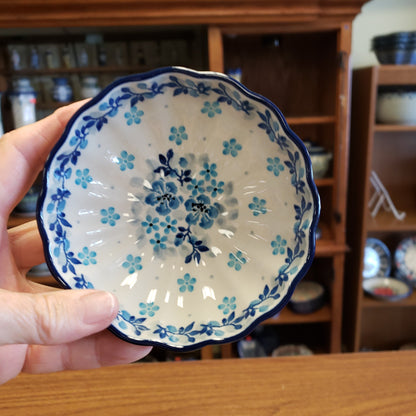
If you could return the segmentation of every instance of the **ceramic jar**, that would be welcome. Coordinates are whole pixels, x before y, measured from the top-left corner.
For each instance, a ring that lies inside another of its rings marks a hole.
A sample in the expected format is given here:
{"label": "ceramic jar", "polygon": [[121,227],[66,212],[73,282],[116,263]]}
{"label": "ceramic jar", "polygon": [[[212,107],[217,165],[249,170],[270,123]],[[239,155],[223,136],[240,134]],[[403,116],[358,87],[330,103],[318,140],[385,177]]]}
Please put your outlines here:
{"label": "ceramic jar", "polygon": [[81,92],[82,98],[91,98],[96,96],[101,90],[99,86],[98,85],[98,78],[93,76],[83,77]]}
{"label": "ceramic jar", "polygon": [[25,78],[20,78],[14,82],[13,90],[10,94],[10,99],[12,107],[12,111],[14,122],[14,127],[18,128],[36,121],[36,95],[35,91],[31,85],[29,79]]}
{"label": "ceramic jar", "polygon": [[53,80],[54,82],[53,93],[52,93],[54,101],[59,102],[67,102],[72,100],[73,92],[72,94],[72,89],[69,84],[67,78],[54,78]]}

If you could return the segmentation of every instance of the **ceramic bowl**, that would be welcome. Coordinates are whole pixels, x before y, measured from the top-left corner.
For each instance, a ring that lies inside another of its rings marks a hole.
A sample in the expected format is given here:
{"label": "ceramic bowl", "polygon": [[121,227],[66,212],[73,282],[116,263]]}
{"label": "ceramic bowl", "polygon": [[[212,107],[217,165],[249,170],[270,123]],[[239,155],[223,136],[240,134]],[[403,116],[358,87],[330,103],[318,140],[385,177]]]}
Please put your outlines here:
{"label": "ceramic bowl", "polygon": [[293,295],[289,303],[290,308],[296,313],[301,313],[306,314],[314,312],[320,309],[324,305],[325,297],[325,292],[324,287],[320,284],[316,282],[312,281],[303,281],[298,284],[295,290]]}
{"label": "ceramic bowl", "polygon": [[113,292],[119,299],[120,311],[109,329],[124,340],[139,344],[156,345],[181,351],[198,348],[207,344],[233,341],[248,334],[259,322],[279,312],[288,301],[296,286],[311,264],[315,247],[315,232],[320,210],[319,197],[312,178],[311,164],[306,149],[299,138],[290,130],[281,113],[270,101],[248,90],[238,82],[222,74],[172,67],[119,79],[82,107],[70,121],[62,137],[47,161],[38,211],[38,219],[48,264],[54,276],[67,288],[96,288]]}
{"label": "ceramic bowl", "polygon": [[397,301],[403,299],[407,297],[411,294],[412,290],[409,285],[402,281],[398,279],[389,277],[376,277],[372,278],[363,280],[363,288],[365,292],[371,296],[380,300],[393,301]]}
{"label": "ceramic bowl", "polygon": [[416,89],[412,88],[395,89],[385,88],[380,90],[377,98],[376,117],[378,122],[388,124],[393,124],[416,125]]}
{"label": "ceramic bowl", "polygon": [[313,172],[315,179],[320,179],[325,177],[328,173],[330,165],[332,158],[332,153],[324,150],[325,149],[319,150],[314,150],[313,147],[310,152],[310,156],[313,168]]}

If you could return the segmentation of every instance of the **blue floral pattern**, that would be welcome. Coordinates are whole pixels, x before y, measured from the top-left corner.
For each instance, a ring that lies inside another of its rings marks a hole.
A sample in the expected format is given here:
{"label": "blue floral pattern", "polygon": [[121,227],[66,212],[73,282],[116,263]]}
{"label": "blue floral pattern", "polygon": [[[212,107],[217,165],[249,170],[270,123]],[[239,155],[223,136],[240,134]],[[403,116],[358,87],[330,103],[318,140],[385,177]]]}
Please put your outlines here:
{"label": "blue floral pattern", "polygon": [[101,219],[101,223],[103,224],[107,224],[113,227],[116,225],[116,221],[120,220],[120,215],[116,212],[114,207],[110,207],[107,209],[101,209],[100,213],[102,217]]}
{"label": "blue floral pattern", "polygon": [[188,134],[187,136],[186,130],[184,126],[179,126],[178,128],[174,127],[173,126],[170,130],[169,141],[174,141],[178,146],[182,144],[183,141],[188,139]]}
{"label": "blue floral pattern", "polygon": [[254,216],[258,216],[262,214],[267,214],[266,201],[265,199],[260,199],[257,197],[253,197],[253,198],[252,202],[248,205],[249,209],[253,211],[252,212]]}
{"label": "blue floral pattern", "polygon": [[187,273],[182,277],[184,278],[177,279],[177,282],[179,286],[179,291],[182,292],[187,292],[185,291],[193,292],[195,283],[196,283],[196,279],[193,277],[188,273]]}
{"label": "blue floral pattern", "polygon": [[134,167],[133,161],[135,160],[135,156],[131,154],[129,154],[124,150],[123,150],[120,155],[121,156],[117,158],[117,164],[118,162],[121,171],[125,171],[127,169],[133,169]]}
{"label": "blue floral pattern", "polygon": [[235,138],[232,138],[228,141],[224,141],[223,144],[224,149],[223,150],[223,154],[225,155],[229,155],[229,154],[233,157],[237,157],[238,153],[238,152],[242,150],[242,145],[237,142]]}
{"label": "blue floral pattern", "polygon": [[77,179],[76,177],[75,182],[76,185],[80,185],[83,189],[87,189],[88,184],[92,182],[93,178],[89,175],[89,169],[86,168],[81,171],[79,168],[76,172]]}
{"label": "blue floral pattern", "polygon": [[[208,81],[202,78],[196,80],[186,72],[182,75],[179,70],[166,76],[164,81],[147,82],[142,79],[133,86],[120,84],[117,93],[107,94],[92,111],[83,113],[78,120],[78,124],[71,129],[65,146],[54,153],[53,173],[54,186],[42,202],[45,227],[50,237],[52,262],[59,272],[73,279],[73,288],[94,288],[86,272],[99,263],[98,254],[84,246],[78,247],[69,236],[75,224],[65,210],[72,195],[71,181],[84,189],[93,181],[88,169],[74,169],[88,146],[96,139],[95,135],[107,126],[110,119],[122,114],[125,127],[141,124],[146,114],[136,106],[161,95],[203,97],[203,107],[197,107],[201,117],[219,118],[228,108],[256,121],[258,128],[279,150],[279,157],[269,157],[262,168],[278,179],[288,171],[296,202],[290,207],[294,220],[291,239],[286,239],[279,235],[268,243],[274,255],[284,256],[284,263],[276,273],[272,282],[264,285],[260,293],[246,306],[235,295],[223,296],[217,305],[218,317],[206,322],[192,321],[183,325],[154,323],[150,320],[160,312],[160,303],[142,301],[138,303],[136,316],[122,307],[114,324],[115,328],[128,336],[132,334],[149,339],[154,333],[163,345],[168,339],[169,345],[179,347],[204,343],[212,337],[236,336],[252,322],[277,305],[289,276],[296,276],[310,246],[311,211],[317,211],[317,198],[312,205],[307,183],[303,157],[297,145],[288,138],[275,113],[263,107],[240,90],[230,88],[225,80],[220,78]],[[219,230],[234,206],[238,209],[238,202],[233,202],[232,190],[218,165],[208,160],[194,160],[184,153],[176,155],[172,149],[166,149],[158,158],[145,181],[146,185],[142,191],[145,210],[139,214],[139,227],[157,256],[181,248],[185,265],[193,261],[198,265],[205,255],[210,255],[210,243],[203,231],[213,229],[215,224]],[[181,146],[192,139],[180,121],[164,133],[171,143]],[[220,153],[236,158],[245,151],[245,143],[230,135],[230,139],[223,140]],[[129,149],[116,149],[116,163],[121,171],[133,170],[136,156]],[[229,268],[237,272],[250,265],[241,250],[222,256]],[[114,207],[106,207],[98,210],[100,221],[106,228],[116,227],[121,217]],[[128,254],[119,266],[132,274],[142,269],[143,258],[134,254]],[[194,292],[197,279],[188,272],[175,279],[182,294]],[[266,200],[254,196],[249,206],[254,217],[267,213]],[[182,216],[175,216],[181,210]]]}

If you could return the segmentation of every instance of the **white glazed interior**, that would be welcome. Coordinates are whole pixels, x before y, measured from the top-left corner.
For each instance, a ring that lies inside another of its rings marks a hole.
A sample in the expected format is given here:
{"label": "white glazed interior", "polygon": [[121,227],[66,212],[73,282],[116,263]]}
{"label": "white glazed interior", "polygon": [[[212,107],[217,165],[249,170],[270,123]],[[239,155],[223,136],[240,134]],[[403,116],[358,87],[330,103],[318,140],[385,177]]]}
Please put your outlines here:
{"label": "white glazed interior", "polygon": [[[256,323],[279,310],[286,302],[311,262],[314,250],[314,235],[319,209],[319,200],[311,178],[310,163],[303,145],[286,127],[277,109],[222,75],[173,69],[142,77],[130,77],[105,90],[75,116],[48,163],[39,214],[49,264],[57,278],[70,288],[92,287],[112,291],[120,300],[120,313],[111,327],[116,334],[131,342],[155,344],[177,349],[191,348],[212,342],[221,342],[239,337]],[[150,203],[158,181],[169,187],[172,182],[183,199],[178,207],[166,205],[162,216]],[[212,215],[201,225],[202,213],[194,224],[187,223],[190,205],[185,205],[186,198],[201,202],[198,198],[202,194],[208,197]],[[178,246],[171,229],[167,229],[167,220],[174,223],[177,237],[181,226],[189,225],[192,233],[201,243],[193,246],[186,237]],[[148,214],[153,219],[158,217],[159,239],[165,237],[166,248],[155,251],[157,243],[156,229],[149,227]],[[187,189],[193,182],[180,183],[179,176],[186,170],[191,170],[190,178],[205,191]],[[61,189],[69,192],[60,208],[56,199]],[[62,168],[62,161],[76,149],[80,152],[75,162],[70,158]],[[186,261],[192,250],[207,246],[190,261]],[[110,114],[109,109],[118,97],[121,105]],[[216,175],[202,170],[215,164]],[[176,173],[166,171],[163,158]],[[215,193],[214,179],[223,189]],[[86,139],[82,142],[79,134],[83,127]],[[96,120],[106,118],[100,126]],[[126,88],[133,94],[127,97]]]}

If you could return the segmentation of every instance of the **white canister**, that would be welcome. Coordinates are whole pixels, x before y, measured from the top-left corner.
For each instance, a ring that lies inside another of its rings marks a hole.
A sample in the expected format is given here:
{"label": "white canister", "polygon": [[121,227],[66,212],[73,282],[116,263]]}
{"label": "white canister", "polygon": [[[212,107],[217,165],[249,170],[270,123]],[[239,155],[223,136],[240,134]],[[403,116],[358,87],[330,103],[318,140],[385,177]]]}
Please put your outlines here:
{"label": "white canister", "polygon": [[10,98],[12,107],[12,111],[14,122],[14,127],[17,128],[36,122],[36,95],[35,91],[31,85],[29,79],[25,78],[21,78],[15,81],[13,90],[10,94]]}
{"label": "white canister", "polygon": [[98,81],[97,77],[91,76],[87,76],[82,79],[82,83],[81,92],[82,98],[91,98],[96,96],[101,90],[101,89],[98,85]]}

